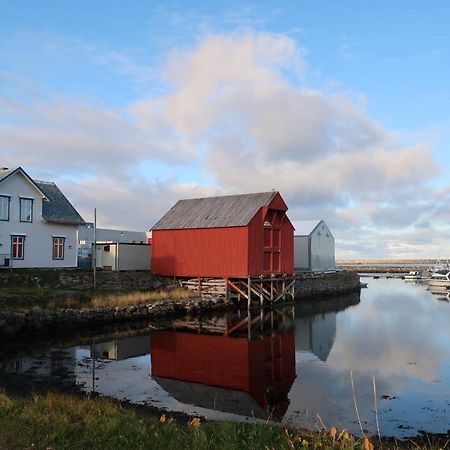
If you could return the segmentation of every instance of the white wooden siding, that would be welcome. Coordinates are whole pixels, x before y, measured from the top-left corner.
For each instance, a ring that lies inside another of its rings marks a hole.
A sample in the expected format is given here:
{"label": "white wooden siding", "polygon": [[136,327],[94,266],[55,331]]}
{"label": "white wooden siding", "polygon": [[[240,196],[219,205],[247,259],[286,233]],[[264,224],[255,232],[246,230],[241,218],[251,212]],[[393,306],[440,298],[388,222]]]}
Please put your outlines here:
{"label": "white wooden siding", "polygon": [[[0,221],[0,254],[11,254],[11,236],[16,234],[25,236],[24,251],[24,260],[11,260],[12,266],[16,268],[54,268],[77,267],[77,252],[78,230],[77,225],[63,225],[47,223],[42,220],[42,195],[21,173],[17,173],[0,183],[0,195],[10,195],[10,221]],[[29,223],[20,221],[19,197],[33,198],[33,221]],[[53,237],[65,237],[64,254],[64,260],[53,260]]]}

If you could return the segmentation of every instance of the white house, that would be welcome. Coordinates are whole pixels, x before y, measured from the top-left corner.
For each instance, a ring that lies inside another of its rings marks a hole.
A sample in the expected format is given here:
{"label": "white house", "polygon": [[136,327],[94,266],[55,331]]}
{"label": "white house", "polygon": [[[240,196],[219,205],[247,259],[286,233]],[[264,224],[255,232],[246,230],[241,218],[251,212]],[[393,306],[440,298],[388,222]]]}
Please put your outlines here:
{"label": "white house", "polygon": [[322,220],[306,220],[292,222],[295,228],[294,237],[294,266],[296,271],[301,272],[331,271],[335,270],[335,240],[327,224]]}
{"label": "white house", "polygon": [[0,266],[18,268],[65,268],[77,266],[77,254],[78,226],[84,223],[83,219],[55,184],[51,182],[34,180],[20,167],[15,169],[0,168]]}

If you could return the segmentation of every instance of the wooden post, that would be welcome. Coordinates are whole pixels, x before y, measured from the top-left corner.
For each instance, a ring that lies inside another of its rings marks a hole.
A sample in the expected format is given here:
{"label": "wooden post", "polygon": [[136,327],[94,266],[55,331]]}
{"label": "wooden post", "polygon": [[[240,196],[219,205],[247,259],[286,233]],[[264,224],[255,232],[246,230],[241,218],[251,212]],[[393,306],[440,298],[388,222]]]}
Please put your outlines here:
{"label": "wooden post", "polygon": [[270,286],[270,294],[271,304],[273,304],[273,288],[274,290],[273,281],[273,277],[271,277]]}
{"label": "wooden post", "polygon": [[260,307],[262,311],[264,306],[263,287],[263,281],[261,281],[260,284]]}
{"label": "wooden post", "polygon": [[[248,299],[247,304],[248,310],[250,313],[251,301],[251,279],[252,278],[248,277],[248,282],[247,291]],[[250,321],[250,316],[249,319]]]}
{"label": "wooden post", "polygon": [[93,287],[95,290],[97,286],[96,273],[96,250],[97,252],[96,243],[96,231],[97,225],[96,212],[96,208],[94,208],[94,230],[93,257]]}

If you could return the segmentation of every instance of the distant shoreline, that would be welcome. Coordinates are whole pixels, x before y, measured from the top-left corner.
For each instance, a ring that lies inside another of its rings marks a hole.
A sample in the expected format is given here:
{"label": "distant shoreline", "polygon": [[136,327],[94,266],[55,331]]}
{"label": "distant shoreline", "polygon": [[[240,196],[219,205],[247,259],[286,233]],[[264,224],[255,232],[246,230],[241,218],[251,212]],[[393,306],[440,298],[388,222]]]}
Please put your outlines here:
{"label": "distant shoreline", "polygon": [[446,258],[438,259],[434,258],[404,259],[383,259],[339,259],[335,262],[338,266],[355,265],[363,265],[367,266],[372,265],[390,265],[395,266],[404,265],[408,265],[416,264],[420,266],[423,265],[433,265],[439,263],[439,262],[444,263],[448,260],[450,260],[450,258]]}

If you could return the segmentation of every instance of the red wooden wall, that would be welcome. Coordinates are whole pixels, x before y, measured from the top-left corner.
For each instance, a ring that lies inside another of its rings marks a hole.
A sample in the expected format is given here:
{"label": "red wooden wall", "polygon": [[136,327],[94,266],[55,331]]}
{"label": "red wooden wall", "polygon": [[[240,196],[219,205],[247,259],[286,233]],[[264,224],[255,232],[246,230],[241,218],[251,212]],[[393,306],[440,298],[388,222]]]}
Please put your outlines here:
{"label": "red wooden wall", "polygon": [[265,409],[274,406],[281,408],[280,415],[284,414],[288,404],[287,396],[295,378],[295,335],[293,330],[277,336],[270,336],[251,341],[244,338],[234,338],[222,336],[201,335],[177,332],[157,332],[152,334],[151,369],[151,375],[243,391],[248,393]]}
{"label": "red wooden wall", "polygon": [[[294,229],[285,213],[288,208],[278,193],[268,206],[260,209],[247,226],[218,228],[171,230],[153,230],[152,237],[152,272],[158,275],[182,277],[208,277],[235,278],[268,274],[294,274]],[[273,227],[265,227],[263,222],[268,221],[273,222]]]}
{"label": "red wooden wall", "polygon": [[159,275],[185,277],[220,277],[224,278],[245,276],[249,273],[247,268],[248,254],[248,233],[246,227],[191,229],[181,230],[154,230],[152,234],[152,272]]}

